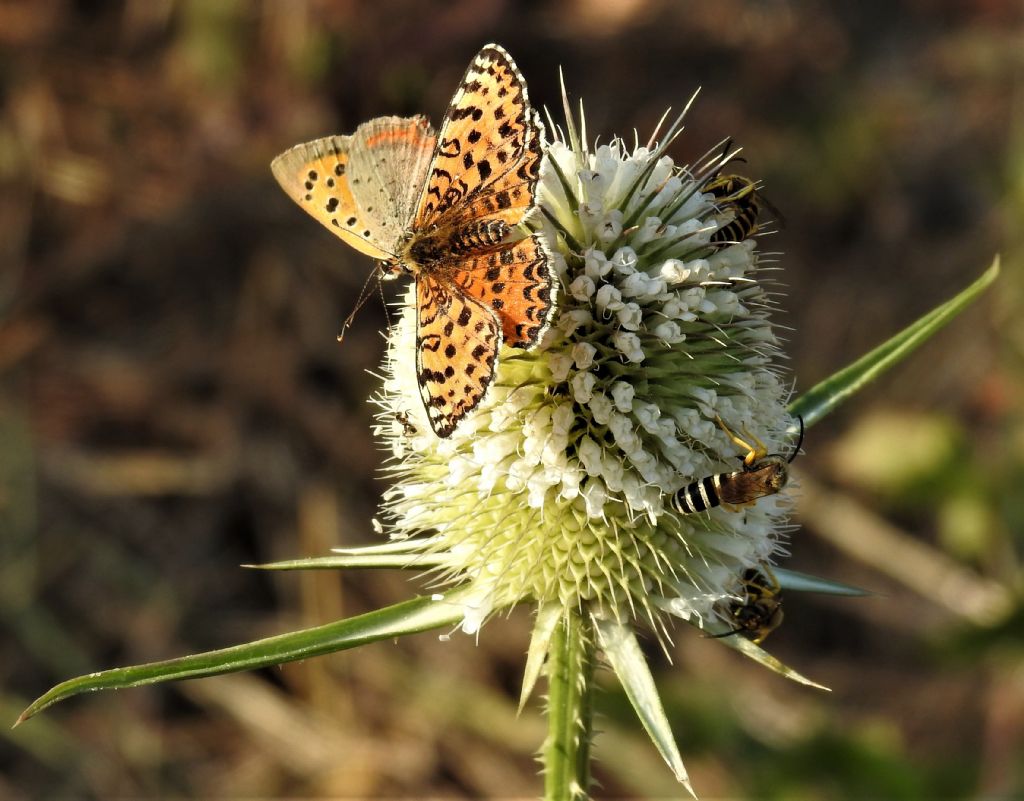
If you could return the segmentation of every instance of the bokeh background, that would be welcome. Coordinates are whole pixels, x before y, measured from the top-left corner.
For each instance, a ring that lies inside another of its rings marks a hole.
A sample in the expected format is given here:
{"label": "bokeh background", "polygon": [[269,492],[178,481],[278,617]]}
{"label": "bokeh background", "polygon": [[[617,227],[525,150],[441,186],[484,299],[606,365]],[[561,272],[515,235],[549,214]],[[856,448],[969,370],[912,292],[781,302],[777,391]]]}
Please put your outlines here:
{"label": "bokeh background", "polygon": [[[282,149],[383,114],[428,113],[436,124],[469,58],[489,40],[507,46],[529,81],[531,100],[559,112],[558,69],[586,106],[591,135],[647,135],[664,110],[704,87],[672,156],[685,163],[731,134],[785,222],[761,247],[782,253],[787,351],[799,393],[967,285],[1001,250],[1005,270],[997,287],[896,371],[809,432],[797,470],[803,483],[788,565],[874,590],[867,600],[788,595],[786,622],[768,643],[790,665],[834,689],[829,695],[790,683],[682,627],[668,657],[646,643],[693,781],[703,797],[852,799],[1017,798],[1024,796],[1024,613],[1020,607],[1024,461],[1020,261],[1024,212],[1024,11],[1019,0],[868,0],[856,3],[635,0],[396,2],[189,0],[3,0],[0,13],[0,797],[532,797],[540,790],[534,754],[545,732],[537,703],[514,715],[530,622],[527,609],[488,623],[478,639],[425,635],[253,674],[77,698],[10,732],[4,724],[53,683],[83,672],[210,649],[370,610],[419,592],[415,579],[394,573],[265,574],[238,567],[372,541],[382,451],[369,433],[385,306],[368,302],[341,347],[334,337],[372,266],[303,214],[273,183],[267,164]],[[680,793],[607,674],[598,700],[597,797],[677,797]]]}

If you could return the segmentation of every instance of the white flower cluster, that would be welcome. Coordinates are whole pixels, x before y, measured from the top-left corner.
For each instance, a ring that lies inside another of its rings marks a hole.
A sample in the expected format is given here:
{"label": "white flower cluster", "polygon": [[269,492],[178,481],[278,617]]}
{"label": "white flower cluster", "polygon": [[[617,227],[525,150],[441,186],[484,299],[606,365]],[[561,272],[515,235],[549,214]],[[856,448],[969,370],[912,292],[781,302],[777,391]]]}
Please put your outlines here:
{"label": "white flower cluster", "polygon": [[777,548],[777,533],[787,506],[784,496],[768,497],[741,512],[718,509],[699,515],[680,516],[667,505],[671,494],[695,480],[737,466],[738,449],[720,425],[751,432],[777,451],[789,422],[783,409],[787,391],[776,373],[777,345],[767,317],[770,301],[761,279],[754,242],[716,243],[711,237],[732,219],[701,186],[701,181],[660,153],[615,140],[592,153],[557,140],[546,149],[537,222],[549,237],[562,286],[555,318],[540,347],[528,352],[504,348],[488,399],[446,440],[433,436],[416,385],[413,297],[410,292],[389,342],[378,429],[392,450],[395,482],[385,497],[395,538],[436,531],[430,551],[446,560],[448,578],[478,582],[482,610],[528,598],[574,604],[592,598],[622,611],[639,598],[666,611],[703,622],[734,587],[743,567],[763,563]]}

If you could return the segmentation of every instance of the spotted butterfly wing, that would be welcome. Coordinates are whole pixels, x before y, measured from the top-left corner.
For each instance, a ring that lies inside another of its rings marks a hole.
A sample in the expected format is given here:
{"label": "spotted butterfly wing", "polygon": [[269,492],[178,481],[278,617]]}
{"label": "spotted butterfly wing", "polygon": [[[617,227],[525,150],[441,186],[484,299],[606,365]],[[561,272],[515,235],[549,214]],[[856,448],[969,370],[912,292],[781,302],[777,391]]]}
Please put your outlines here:
{"label": "spotted butterfly wing", "polygon": [[438,138],[424,118],[382,117],[359,126],[351,136],[329,137],[295,147],[275,159],[272,169],[280,184],[298,204],[354,248],[413,274],[416,279],[418,376],[420,392],[434,432],[445,438],[482,401],[491,385],[501,343],[528,349],[538,342],[552,312],[555,287],[547,249],[540,235],[524,235],[515,230],[534,206],[541,153],[542,124],[528,102],[525,83],[510,56],[498,45],[488,45],[474,58],[450,104]]}
{"label": "spotted butterfly wing", "polygon": [[435,144],[435,136],[426,118],[381,117],[360,125],[351,136],[331,136],[298,145],[276,157],[271,166],[275,178],[294,201],[353,248],[376,259],[393,258],[399,243],[407,231],[418,202]]}
{"label": "spotted butterfly wing", "polygon": [[538,115],[529,105],[525,81],[509,54],[500,46],[492,44],[484,47],[472,61],[450,104],[440,130],[426,187],[413,226],[420,231],[430,226],[452,227],[489,220],[501,220],[512,226],[517,225],[534,204],[534,192],[539,173],[543,127]]}
{"label": "spotted butterfly wing", "polygon": [[546,242],[537,234],[521,239],[507,237],[533,208],[542,155],[541,138],[543,127],[537,114],[529,105],[525,80],[507,52],[498,45],[488,45],[473,60],[441,126],[423,203],[417,213],[417,225],[448,227],[458,231],[500,230],[508,226],[505,240],[493,247],[480,249],[455,266],[456,281],[463,290],[494,310],[501,324],[504,345],[529,348],[538,342],[550,318],[555,289]]}
{"label": "spotted butterfly wing", "polygon": [[548,324],[553,302],[554,289],[549,265],[550,253],[541,234],[533,234],[525,238],[503,243],[500,248],[466,257],[455,279],[456,284],[468,296],[479,300],[497,316],[502,332],[502,344],[528,349],[537,343]]}
{"label": "spotted butterfly wing", "polygon": [[529,348],[538,343],[553,308],[554,285],[549,254],[539,234],[522,237],[515,229],[534,205],[541,153],[541,125],[528,102],[525,82],[509,55],[497,45],[488,45],[474,58],[454,96],[441,127],[425,188],[412,226],[418,231],[446,231],[451,247],[448,253],[417,274],[418,296],[417,366],[421,393],[435,432],[446,437],[484,398],[490,386],[501,344]]}
{"label": "spotted butterfly wing", "polygon": [[439,437],[449,437],[469,412],[478,405],[490,386],[501,342],[501,328],[493,312],[484,304],[470,296],[429,277],[421,277],[416,283],[417,321],[417,360],[419,389],[431,426]]}

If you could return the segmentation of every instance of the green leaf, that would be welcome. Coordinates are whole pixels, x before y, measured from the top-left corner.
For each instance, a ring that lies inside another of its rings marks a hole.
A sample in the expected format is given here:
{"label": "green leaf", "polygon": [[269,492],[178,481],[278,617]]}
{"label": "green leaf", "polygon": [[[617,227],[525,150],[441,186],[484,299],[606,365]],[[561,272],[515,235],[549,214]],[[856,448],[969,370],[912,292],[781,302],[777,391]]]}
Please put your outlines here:
{"label": "green leaf", "polygon": [[656,747],[673,772],[678,781],[696,798],[691,785],[645,657],[631,628],[614,621],[595,618],[595,625],[601,647],[624,689],[633,707]]}
{"label": "green leaf", "polygon": [[248,568],[270,570],[332,569],[359,568],[398,569],[428,569],[440,566],[443,561],[436,555],[428,552],[430,546],[434,544],[437,538],[426,538],[418,537],[355,547],[333,548],[334,556],[306,558],[263,564],[242,565]]}
{"label": "green leaf", "polygon": [[808,428],[870,382],[902,360],[949,322],[972,302],[995,280],[999,273],[999,257],[997,256],[988,270],[978,279],[954,297],[923,316],[887,341],[856,361],[821,382],[789,405],[790,414],[801,417]]}
{"label": "green leaf", "polygon": [[781,588],[788,591],[813,592],[832,595],[856,597],[868,596],[874,594],[869,591],[847,584],[787,569],[773,567],[772,572],[778,581]]}
{"label": "green leaf", "polygon": [[354,568],[387,569],[409,569],[424,570],[436,567],[443,563],[435,556],[419,554],[340,553],[332,556],[304,558],[263,564],[246,564],[241,567],[264,570],[303,570],[310,569],[317,570]]}
{"label": "green leaf", "polygon": [[736,633],[736,635],[718,638],[717,641],[741,653],[773,671],[796,682],[829,692],[831,692],[830,688],[810,680],[786,665],[750,640]]}
{"label": "green leaf", "polygon": [[442,541],[442,537],[411,537],[353,547],[336,547],[331,549],[332,553],[347,554],[376,554],[374,555],[401,553],[422,553]]}
{"label": "green leaf", "polygon": [[537,612],[527,657],[518,711],[522,712],[527,700],[530,696],[543,667],[545,658],[550,648],[553,634],[562,617],[563,607],[558,602],[552,602],[540,606]]}
{"label": "green leaf", "polygon": [[232,672],[255,669],[340,651],[368,643],[454,624],[463,617],[460,600],[465,591],[457,590],[446,594],[442,601],[431,597],[420,597],[355,617],[314,628],[297,631],[231,647],[175,659],[88,674],[59,684],[32,703],[21,715],[15,726],[52,704],[83,692],[107,689],[121,689],[168,681],[206,677]]}

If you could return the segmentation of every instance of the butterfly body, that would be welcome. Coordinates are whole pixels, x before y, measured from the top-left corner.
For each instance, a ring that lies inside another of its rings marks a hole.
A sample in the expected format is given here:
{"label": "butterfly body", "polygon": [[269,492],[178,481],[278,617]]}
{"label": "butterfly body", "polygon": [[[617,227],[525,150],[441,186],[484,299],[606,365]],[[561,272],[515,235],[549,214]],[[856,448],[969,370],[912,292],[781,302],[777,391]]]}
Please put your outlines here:
{"label": "butterfly body", "polygon": [[446,438],[485,397],[492,382],[501,346],[534,348],[548,324],[554,306],[555,282],[548,249],[541,235],[527,231],[521,223],[534,208],[541,155],[542,124],[527,100],[525,82],[509,55],[497,45],[488,45],[473,59],[436,134],[424,117],[383,117],[360,125],[352,135],[329,137],[292,148],[273,161],[272,169],[279,182],[295,201],[347,243],[379,261],[383,278],[407,274],[415,278],[417,382],[430,425],[437,435]]}
{"label": "butterfly body", "polygon": [[437,275],[449,268],[457,272],[458,262],[462,257],[481,254],[502,244],[512,231],[508,224],[500,220],[485,220],[450,229],[437,228],[420,234],[401,244],[402,256],[384,261],[382,267],[386,272],[403,273],[415,276],[422,274]]}

